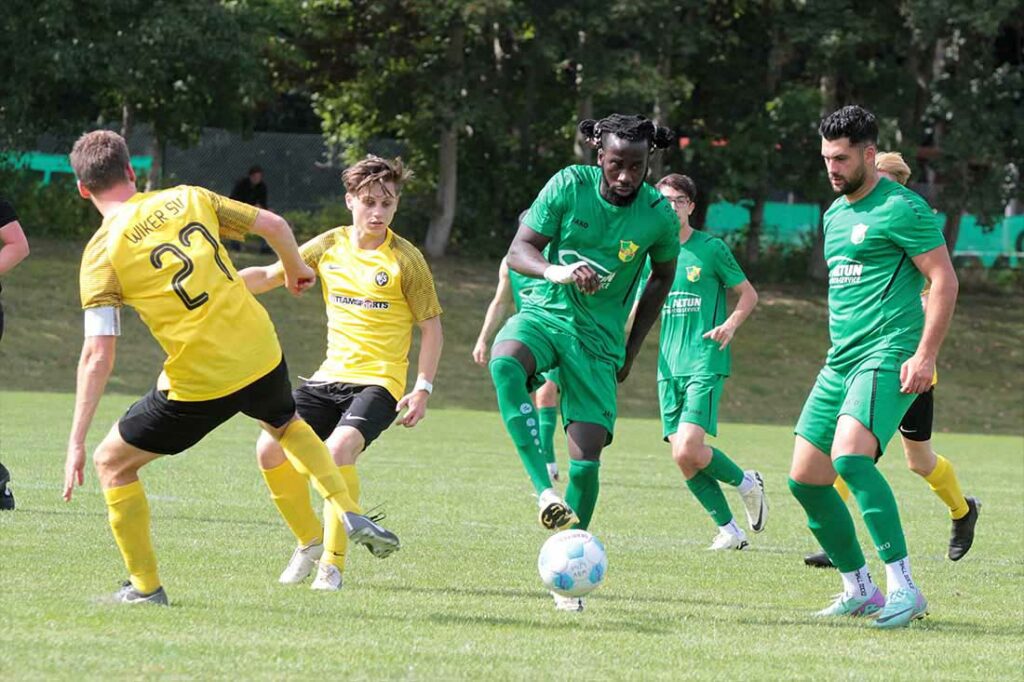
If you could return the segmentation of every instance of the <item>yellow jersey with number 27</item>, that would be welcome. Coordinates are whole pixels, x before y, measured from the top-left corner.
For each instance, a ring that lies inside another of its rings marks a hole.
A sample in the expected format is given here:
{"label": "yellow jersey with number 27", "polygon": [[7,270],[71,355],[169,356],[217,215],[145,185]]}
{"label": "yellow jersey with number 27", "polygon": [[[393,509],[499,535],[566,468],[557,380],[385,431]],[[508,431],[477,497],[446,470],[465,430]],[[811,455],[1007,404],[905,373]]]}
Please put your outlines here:
{"label": "yellow jersey with number 27", "polygon": [[173,400],[196,401],[216,399],[237,391],[273,370],[282,360],[282,352],[270,316],[247,289],[222,244],[222,238],[242,239],[254,224],[258,209],[226,198],[202,188],[184,185],[160,191],[136,194],[105,219],[84,250],[80,275],[82,308],[129,305],[135,309],[167,356],[157,386]]}

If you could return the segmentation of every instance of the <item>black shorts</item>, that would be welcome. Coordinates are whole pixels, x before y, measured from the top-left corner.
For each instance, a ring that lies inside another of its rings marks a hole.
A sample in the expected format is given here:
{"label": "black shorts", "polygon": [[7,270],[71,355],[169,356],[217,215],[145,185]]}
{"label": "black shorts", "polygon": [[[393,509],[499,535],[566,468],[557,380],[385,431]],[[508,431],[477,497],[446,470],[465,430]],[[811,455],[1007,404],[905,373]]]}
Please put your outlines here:
{"label": "black shorts", "polygon": [[899,426],[899,430],[902,436],[912,441],[922,442],[930,440],[932,436],[934,397],[934,385],[926,392],[919,394],[905,414]]}
{"label": "black shorts", "polygon": [[286,362],[283,357],[278,366],[266,375],[233,393],[217,399],[202,401],[181,401],[168,399],[167,391],[154,389],[130,407],[117,423],[121,437],[132,446],[150,452],[163,455],[177,454],[193,446],[209,433],[239,412],[277,428],[285,425],[296,413]]}
{"label": "black shorts", "polygon": [[364,438],[364,447],[368,447],[395,420],[397,402],[388,390],[380,386],[351,384],[338,382],[331,383],[308,382],[295,389],[293,394],[298,413],[313,429],[322,440],[326,440],[337,427],[348,426],[356,429]]}

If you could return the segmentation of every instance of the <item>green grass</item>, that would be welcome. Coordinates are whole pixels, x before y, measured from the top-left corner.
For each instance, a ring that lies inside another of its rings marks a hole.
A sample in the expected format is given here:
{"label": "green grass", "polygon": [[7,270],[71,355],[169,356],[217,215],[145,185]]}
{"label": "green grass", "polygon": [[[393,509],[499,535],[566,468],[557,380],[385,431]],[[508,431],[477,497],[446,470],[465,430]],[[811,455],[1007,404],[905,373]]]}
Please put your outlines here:
{"label": "green grass", "polygon": [[[728,382],[720,411],[723,420],[792,426],[828,348],[825,291],[812,287],[762,287],[761,304],[734,343],[734,377]],[[1021,399],[1020,379],[1024,374],[1024,309],[1019,296],[963,294],[939,363],[941,379],[936,409],[937,431],[1024,434],[1024,403]],[[32,256],[3,280],[8,327],[0,347],[0,386],[7,390],[74,391],[76,361],[81,345],[81,312],[78,305],[77,272],[82,245],[35,240]],[[496,280],[497,263],[448,258],[432,264],[443,306],[446,344],[432,406],[489,409],[495,405],[488,373],[471,362],[470,353]],[[296,300],[281,290],[262,297],[276,323],[293,374],[309,374],[322,360],[325,344],[324,306],[318,292]],[[118,360],[108,390],[137,396],[149,389],[158,374],[163,357],[159,348],[133,313],[126,313]],[[619,389],[620,416],[648,417],[657,416],[655,331],[651,334],[629,381]],[[231,254],[240,267],[267,259],[249,254]]]}
{"label": "green grass", "polygon": [[[176,678],[499,679],[1020,679],[1024,641],[1020,518],[1024,515],[1021,437],[939,434],[936,446],[956,464],[965,487],[985,502],[975,549],[957,565],[942,559],[949,525],[945,509],[920,479],[906,471],[896,447],[881,463],[901,503],[916,577],[931,601],[932,616],[902,632],[877,632],[855,621],[816,622],[809,616],[839,588],[835,573],[804,568],[800,556],[815,547],[800,510],[784,486],[792,438],[787,427],[725,424],[717,444],[743,464],[764,471],[773,508],[768,528],[746,553],[705,553],[714,528],[682,485],[653,420],[622,419],[603,466],[601,499],[592,529],[607,543],[610,560],[608,580],[579,615],[555,612],[536,575],[535,558],[546,535],[536,524],[528,484],[495,413],[437,409],[414,431],[393,427],[367,454],[361,468],[366,503],[387,503],[388,523],[403,539],[403,551],[382,562],[358,550],[351,557],[342,593],[326,594],[275,583],[292,543],[266,494],[252,454],[257,427],[243,418],[234,419],[185,455],[156,462],[144,471],[162,577],[173,604],[171,608],[101,606],[93,600],[115,589],[124,571],[106,523],[103,501],[92,471],[70,505],[60,501],[63,452],[73,400],[66,393],[3,392],[3,460],[14,473],[19,510],[0,514],[0,647],[4,671],[16,679]],[[123,395],[105,398],[90,438],[90,448],[131,399]],[[877,558],[869,563],[881,579]]]}

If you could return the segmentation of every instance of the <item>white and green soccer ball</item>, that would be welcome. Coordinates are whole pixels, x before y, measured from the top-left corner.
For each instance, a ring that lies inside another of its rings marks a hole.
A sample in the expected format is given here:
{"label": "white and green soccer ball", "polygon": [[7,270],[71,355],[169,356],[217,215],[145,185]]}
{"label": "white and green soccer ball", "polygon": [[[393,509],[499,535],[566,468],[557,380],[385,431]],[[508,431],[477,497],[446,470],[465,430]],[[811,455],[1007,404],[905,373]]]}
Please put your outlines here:
{"label": "white and green soccer ball", "polygon": [[604,546],[598,539],[586,531],[577,529],[559,532],[549,538],[542,547],[538,559],[538,569],[544,585],[550,590],[566,597],[581,597],[591,592],[603,582],[607,569],[607,558]]}

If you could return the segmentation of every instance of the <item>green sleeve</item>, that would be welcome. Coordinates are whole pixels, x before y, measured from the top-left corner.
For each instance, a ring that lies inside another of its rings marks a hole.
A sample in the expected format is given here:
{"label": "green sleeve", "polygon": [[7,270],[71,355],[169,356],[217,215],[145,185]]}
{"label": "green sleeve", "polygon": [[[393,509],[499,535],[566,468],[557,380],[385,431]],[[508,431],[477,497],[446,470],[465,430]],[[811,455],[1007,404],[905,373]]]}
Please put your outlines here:
{"label": "green sleeve", "polygon": [[550,179],[534,201],[522,222],[535,231],[550,238],[555,237],[560,231],[567,201],[567,196],[571,191],[572,180],[567,177],[568,169],[563,169]]}
{"label": "green sleeve", "polygon": [[909,193],[898,196],[895,200],[897,208],[892,221],[889,234],[891,240],[912,258],[945,244],[941,220],[921,197]]}
{"label": "green sleeve", "polygon": [[743,271],[726,243],[720,239],[716,238],[713,243],[715,255],[715,274],[724,287],[731,288],[743,282],[747,279]]}
{"label": "green sleeve", "polygon": [[675,260],[679,256],[680,248],[678,235],[679,225],[678,218],[667,201],[661,201],[654,209],[663,226],[658,239],[648,251],[651,261],[659,263]]}

